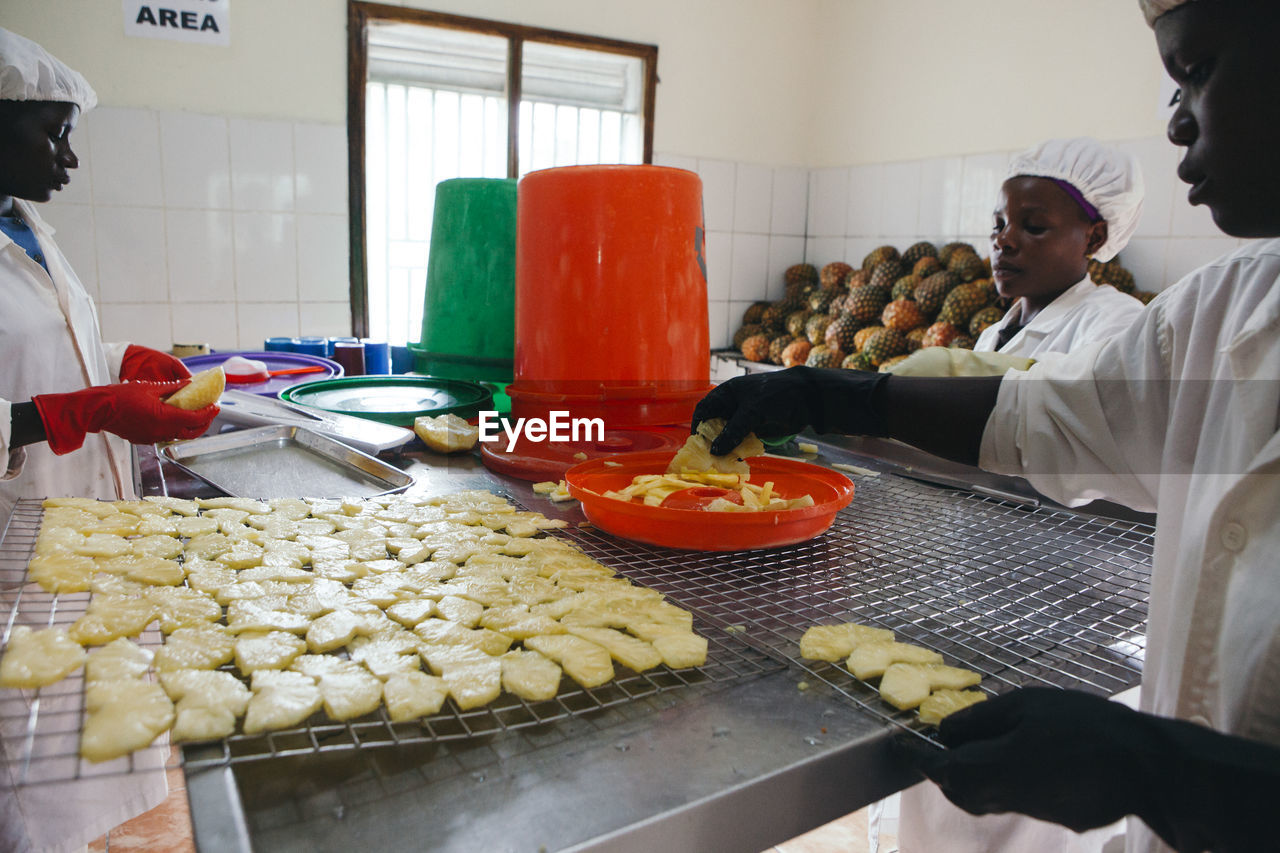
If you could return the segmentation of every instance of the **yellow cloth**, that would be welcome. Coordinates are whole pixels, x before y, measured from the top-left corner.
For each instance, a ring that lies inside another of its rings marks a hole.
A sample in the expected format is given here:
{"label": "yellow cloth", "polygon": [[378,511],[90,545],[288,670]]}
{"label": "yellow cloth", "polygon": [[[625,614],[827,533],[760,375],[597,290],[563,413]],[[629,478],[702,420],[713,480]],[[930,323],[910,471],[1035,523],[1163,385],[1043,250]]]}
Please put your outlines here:
{"label": "yellow cloth", "polygon": [[1003,376],[1009,369],[1026,370],[1036,363],[1034,359],[995,352],[977,352],[962,348],[928,347],[920,350],[884,371],[895,375],[940,377],[945,376],[978,377],[985,376]]}

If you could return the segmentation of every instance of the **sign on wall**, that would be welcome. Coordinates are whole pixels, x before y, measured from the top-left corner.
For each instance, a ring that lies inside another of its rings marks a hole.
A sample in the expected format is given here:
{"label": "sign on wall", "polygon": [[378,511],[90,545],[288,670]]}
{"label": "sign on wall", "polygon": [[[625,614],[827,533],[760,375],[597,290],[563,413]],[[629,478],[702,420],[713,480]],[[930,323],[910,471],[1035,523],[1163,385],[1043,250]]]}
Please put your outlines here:
{"label": "sign on wall", "polygon": [[230,41],[229,16],[230,0],[123,0],[124,29],[126,35],[164,39],[210,45],[228,46]]}

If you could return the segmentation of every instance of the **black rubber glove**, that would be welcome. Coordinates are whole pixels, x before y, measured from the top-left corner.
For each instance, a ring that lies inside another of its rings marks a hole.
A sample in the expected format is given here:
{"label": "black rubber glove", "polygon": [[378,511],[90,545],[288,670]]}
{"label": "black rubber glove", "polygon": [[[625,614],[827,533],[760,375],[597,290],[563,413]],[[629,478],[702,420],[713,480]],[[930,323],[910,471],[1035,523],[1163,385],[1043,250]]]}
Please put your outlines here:
{"label": "black rubber glove", "polygon": [[726,420],[724,431],[711,444],[711,453],[722,456],[736,447],[750,432],[765,440],[796,434],[809,425],[818,433],[837,432],[854,435],[884,436],[884,419],[876,408],[877,391],[890,375],[853,370],[795,367],[784,370],[736,377],[717,386],[698,403],[693,413],[692,432],[704,421],[719,418]]}
{"label": "black rubber glove", "polygon": [[1193,724],[1136,712],[1119,703],[1077,691],[1048,688],[1023,688],[967,708],[944,719],[937,734],[948,750],[939,750],[914,737],[897,741],[898,751],[934,782],[953,803],[974,815],[1015,811],[1081,831],[1106,825],[1127,815],[1137,815],[1168,844],[1180,851],[1240,851],[1265,849],[1275,841],[1269,811],[1280,794],[1280,748],[1226,735]]}

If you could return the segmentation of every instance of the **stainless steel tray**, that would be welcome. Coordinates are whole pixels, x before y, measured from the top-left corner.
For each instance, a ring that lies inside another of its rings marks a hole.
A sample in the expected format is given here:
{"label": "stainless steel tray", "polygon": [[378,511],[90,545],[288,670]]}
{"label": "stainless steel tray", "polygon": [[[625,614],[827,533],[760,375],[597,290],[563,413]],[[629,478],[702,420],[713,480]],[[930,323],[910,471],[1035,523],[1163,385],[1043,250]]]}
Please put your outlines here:
{"label": "stainless steel tray", "polygon": [[166,446],[161,452],[164,457],[188,472],[232,496],[259,498],[307,497],[316,498],[365,497],[402,491],[415,482],[413,477],[381,460],[325,436],[297,426],[270,426],[204,437]]}

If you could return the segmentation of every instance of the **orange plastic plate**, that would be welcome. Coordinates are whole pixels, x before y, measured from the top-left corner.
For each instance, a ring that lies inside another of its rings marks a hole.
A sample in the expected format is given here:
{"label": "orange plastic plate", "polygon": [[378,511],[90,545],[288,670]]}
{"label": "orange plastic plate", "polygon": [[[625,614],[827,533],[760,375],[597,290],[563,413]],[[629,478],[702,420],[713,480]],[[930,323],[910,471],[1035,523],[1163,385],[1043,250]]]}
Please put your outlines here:
{"label": "orange plastic plate", "polygon": [[638,474],[663,474],[674,455],[671,451],[652,451],[588,460],[572,467],[564,474],[570,494],[580,501],[586,518],[595,526],[620,538],[670,548],[706,551],[730,551],[772,548],[804,542],[828,530],[837,512],[852,501],[854,484],[839,472],[802,462],[766,456],[749,459],[752,483],[771,481],[780,497],[797,498],[809,493],[816,503],[813,507],[770,512],[717,512],[628,503],[602,496],[605,491],[625,489]]}

